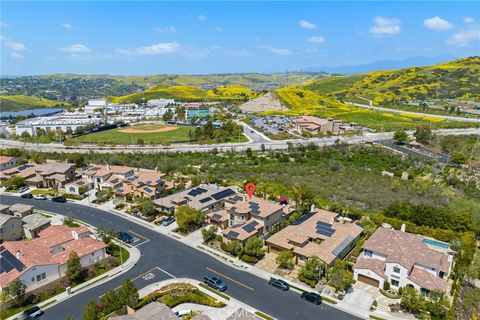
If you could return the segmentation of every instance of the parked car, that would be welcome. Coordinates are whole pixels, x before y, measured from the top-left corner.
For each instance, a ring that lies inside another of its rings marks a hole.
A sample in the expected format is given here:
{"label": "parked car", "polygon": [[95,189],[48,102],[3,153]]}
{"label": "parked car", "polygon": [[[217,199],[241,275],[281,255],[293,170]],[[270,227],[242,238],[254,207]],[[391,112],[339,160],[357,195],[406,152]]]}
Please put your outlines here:
{"label": "parked car", "polygon": [[38,200],[46,200],[48,199],[46,195],[42,194],[38,195],[33,195],[33,199]]}
{"label": "parked car", "polygon": [[318,305],[322,303],[322,299],[320,295],[314,292],[304,292],[301,294],[301,298],[307,301],[314,303]]}
{"label": "parked car", "polygon": [[34,306],[22,312],[19,318],[20,320],[31,319],[38,317],[43,314],[43,312],[40,307],[36,306]]}
{"label": "parked car", "polygon": [[117,233],[117,238],[122,241],[129,244],[130,242],[131,244],[134,240],[133,236],[131,234],[122,231]]}
{"label": "parked car", "polygon": [[30,193],[25,193],[23,194],[19,197],[26,199],[32,199],[33,197],[34,196]]}
{"label": "parked car", "polygon": [[175,216],[171,215],[173,216],[170,216],[163,221],[162,224],[163,226],[167,226],[171,224],[175,221],[176,221],[176,220]]}
{"label": "parked car", "polygon": [[56,197],[52,197],[51,200],[54,202],[64,203],[68,201],[63,197],[61,196],[54,196]]}
{"label": "parked car", "polygon": [[220,279],[210,274],[208,274],[204,277],[203,281],[204,283],[212,288],[222,292],[226,290],[227,288],[226,284]]}
{"label": "parked car", "polygon": [[18,192],[21,193],[25,192],[30,189],[29,188],[28,186],[25,186],[20,188],[19,187]]}
{"label": "parked car", "polygon": [[280,279],[271,278],[269,281],[269,285],[270,285],[277,288],[282,290],[285,291],[289,290],[290,287],[288,283]]}

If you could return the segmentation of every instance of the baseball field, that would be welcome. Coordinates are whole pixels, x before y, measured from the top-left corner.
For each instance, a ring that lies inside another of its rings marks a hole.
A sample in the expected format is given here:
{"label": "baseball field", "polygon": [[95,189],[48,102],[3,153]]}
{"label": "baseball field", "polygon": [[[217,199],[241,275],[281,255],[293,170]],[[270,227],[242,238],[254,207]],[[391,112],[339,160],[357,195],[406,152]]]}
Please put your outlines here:
{"label": "baseball field", "polygon": [[176,126],[156,124],[141,124],[128,127],[119,128],[88,134],[71,139],[75,142],[86,143],[121,144],[141,144],[139,143],[149,144],[153,143],[157,144],[175,142],[186,142],[190,141],[189,132],[193,133],[195,130],[195,126]]}

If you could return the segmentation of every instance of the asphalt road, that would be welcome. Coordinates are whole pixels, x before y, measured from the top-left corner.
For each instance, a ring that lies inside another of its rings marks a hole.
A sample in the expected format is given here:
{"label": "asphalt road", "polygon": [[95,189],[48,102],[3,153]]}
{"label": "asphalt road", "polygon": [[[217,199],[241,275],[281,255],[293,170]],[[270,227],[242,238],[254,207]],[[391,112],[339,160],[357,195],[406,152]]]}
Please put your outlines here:
{"label": "asphalt road", "polygon": [[[318,306],[300,299],[300,295],[292,291],[283,292],[268,285],[266,281],[246,272],[241,271],[228,266],[210,256],[143,226],[111,213],[102,210],[73,203],[60,204],[45,200],[24,199],[14,196],[1,195],[0,203],[9,205],[19,203],[34,205],[35,208],[65,215],[71,215],[92,225],[113,228],[118,231],[129,231],[142,238],[138,247],[141,252],[141,259],[134,267],[127,272],[103,284],[92,288],[46,310],[43,319],[54,320],[60,319],[65,320],[69,315],[81,320],[84,306],[91,300],[98,300],[100,296],[110,289],[118,287],[127,278],[134,279],[138,289],[150,283],[173,277],[184,277],[201,280],[206,273],[217,273],[228,285],[227,294],[259,310],[280,319],[294,320],[323,319],[360,319],[349,314],[325,304]],[[150,273],[155,274],[155,279],[144,280],[141,276]]]}

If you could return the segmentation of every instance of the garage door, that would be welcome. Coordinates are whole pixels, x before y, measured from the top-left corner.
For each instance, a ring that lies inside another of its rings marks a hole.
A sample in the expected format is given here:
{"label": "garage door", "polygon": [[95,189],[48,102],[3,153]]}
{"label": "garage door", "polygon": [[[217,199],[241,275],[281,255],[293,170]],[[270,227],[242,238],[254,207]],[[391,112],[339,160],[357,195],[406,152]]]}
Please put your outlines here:
{"label": "garage door", "polygon": [[379,281],[369,277],[362,275],[358,275],[358,280],[362,282],[375,287],[379,287]]}

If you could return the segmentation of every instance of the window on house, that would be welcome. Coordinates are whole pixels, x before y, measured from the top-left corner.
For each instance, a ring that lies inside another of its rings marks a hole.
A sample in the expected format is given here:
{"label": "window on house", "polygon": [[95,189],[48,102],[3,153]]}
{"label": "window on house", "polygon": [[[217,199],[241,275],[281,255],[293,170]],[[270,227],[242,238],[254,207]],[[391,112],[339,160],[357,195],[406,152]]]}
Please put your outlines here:
{"label": "window on house", "polygon": [[392,279],[391,282],[392,285],[396,287],[400,286],[399,285],[399,281]]}
{"label": "window on house", "polygon": [[394,266],[393,268],[393,272],[398,273],[400,273],[400,268],[398,266]]}
{"label": "window on house", "polygon": [[364,250],[364,256],[371,257],[372,257],[372,251],[368,250]]}
{"label": "window on house", "polygon": [[33,283],[35,281],[35,277],[32,277],[31,280]]}
{"label": "window on house", "polygon": [[40,281],[41,279],[41,275],[37,275],[36,278],[37,281]]}
{"label": "window on house", "polygon": [[46,277],[46,273],[42,273],[41,275],[41,279],[45,279]]}

